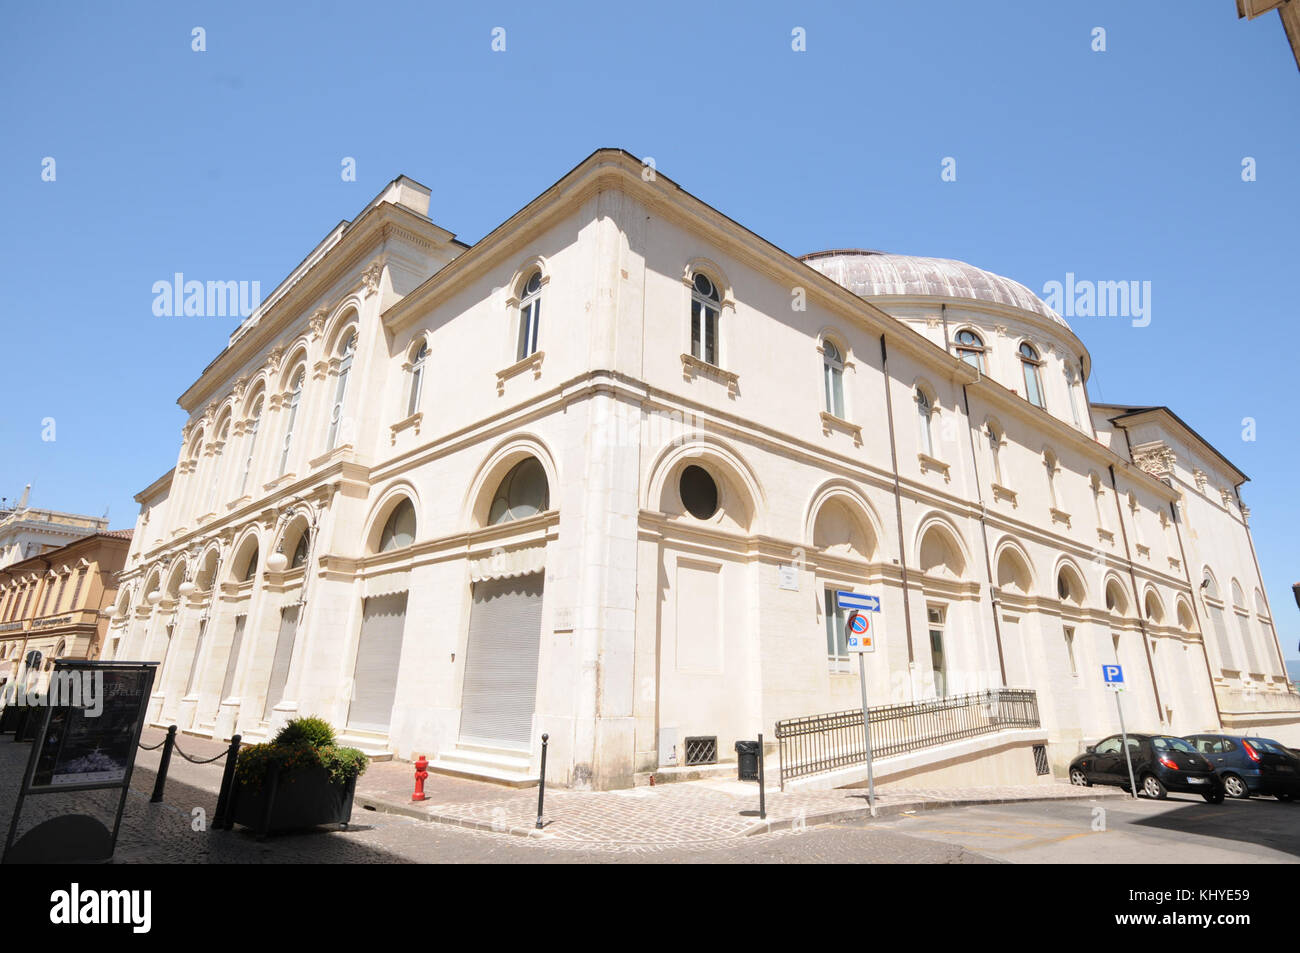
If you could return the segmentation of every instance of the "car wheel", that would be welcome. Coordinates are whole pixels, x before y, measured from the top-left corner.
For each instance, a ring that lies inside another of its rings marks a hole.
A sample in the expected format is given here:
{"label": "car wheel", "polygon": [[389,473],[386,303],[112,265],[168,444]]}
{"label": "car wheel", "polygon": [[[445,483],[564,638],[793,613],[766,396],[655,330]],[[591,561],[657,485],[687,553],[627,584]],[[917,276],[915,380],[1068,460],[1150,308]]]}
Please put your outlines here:
{"label": "car wheel", "polygon": [[1070,784],[1077,786],[1092,786],[1086,775],[1081,769],[1076,768],[1071,770],[1070,775]]}
{"label": "car wheel", "polygon": [[1223,784],[1226,794],[1231,797],[1238,799],[1247,799],[1251,796],[1248,786],[1240,777],[1233,774],[1228,774],[1223,777]]}
{"label": "car wheel", "polygon": [[1167,790],[1161,781],[1154,774],[1146,774],[1142,780],[1142,792],[1148,797],[1154,799],[1165,799],[1167,796]]}
{"label": "car wheel", "polygon": [[1206,802],[1212,804],[1222,804],[1225,800],[1225,795],[1223,789],[1217,789],[1202,795]]}

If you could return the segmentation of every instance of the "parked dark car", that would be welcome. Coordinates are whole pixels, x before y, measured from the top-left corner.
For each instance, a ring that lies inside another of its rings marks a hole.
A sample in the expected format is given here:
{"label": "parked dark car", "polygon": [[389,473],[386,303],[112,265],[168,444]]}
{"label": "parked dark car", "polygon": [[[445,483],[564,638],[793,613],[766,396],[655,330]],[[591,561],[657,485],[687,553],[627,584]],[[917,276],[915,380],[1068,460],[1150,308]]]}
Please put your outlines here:
{"label": "parked dark car", "polygon": [[1243,799],[1258,795],[1271,795],[1286,802],[1300,796],[1300,758],[1281,744],[1267,739],[1219,734],[1198,734],[1186,737],[1188,741],[1211,762],[1223,783],[1228,796]]}
{"label": "parked dark car", "polygon": [[[1182,738],[1146,733],[1129,733],[1128,738],[1133,774],[1140,792],[1151,798],[1164,799],[1170,791],[1200,794],[1208,803],[1221,804],[1225,799],[1225,790],[1211,763]],[[1121,735],[1114,735],[1104,739],[1075,758],[1068,767],[1071,784],[1087,786],[1095,784],[1117,785],[1129,791],[1129,772]]]}

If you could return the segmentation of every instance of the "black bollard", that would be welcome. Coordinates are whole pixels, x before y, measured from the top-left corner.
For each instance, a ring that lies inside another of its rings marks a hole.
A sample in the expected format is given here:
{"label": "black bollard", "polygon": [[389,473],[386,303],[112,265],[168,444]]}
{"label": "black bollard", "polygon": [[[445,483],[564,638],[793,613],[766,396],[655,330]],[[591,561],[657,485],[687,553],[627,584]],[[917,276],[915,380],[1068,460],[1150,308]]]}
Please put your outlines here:
{"label": "black bollard", "polygon": [[543,827],[543,819],[545,784],[546,764],[548,740],[548,734],[544,733],[542,736],[542,747],[540,767],[540,774],[536,829],[541,830]]}
{"label": "black bollard", "polygon": [[758,780],[760,792],[760,819],[766,819],[765,802],[765,782],[764,759],[763,736],[760,732],[758,736]]}
{"label": "black bollard", "polygon": [[232,738],[227,752],[215,815],[211,827],[215,830],[230,829],[231,825],[229,820],[231,787],[234,781],[234,775],[241,738],[240,734],[235,734]]}
{"label": "black bollard", "polygon": [[168,771],[173,749],[175,745],[177,726],[172,724],[168,729],[166,738],[164,742],[155,784],[150,803],[161,803],[164,799],[164,790]]}

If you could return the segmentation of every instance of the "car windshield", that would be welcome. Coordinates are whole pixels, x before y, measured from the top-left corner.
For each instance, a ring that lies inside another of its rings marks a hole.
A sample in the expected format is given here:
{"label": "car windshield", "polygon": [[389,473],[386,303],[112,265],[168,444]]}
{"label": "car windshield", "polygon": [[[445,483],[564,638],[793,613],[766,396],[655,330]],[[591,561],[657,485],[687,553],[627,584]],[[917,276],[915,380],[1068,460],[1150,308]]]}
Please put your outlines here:
{"label": "car windshield", "polygon": [[1153,739],[1153,745],[1158,750],[1171,750],[1191,753],[1195,753],[1194,747],[1184,739],[1168,737],[1158,737]]}

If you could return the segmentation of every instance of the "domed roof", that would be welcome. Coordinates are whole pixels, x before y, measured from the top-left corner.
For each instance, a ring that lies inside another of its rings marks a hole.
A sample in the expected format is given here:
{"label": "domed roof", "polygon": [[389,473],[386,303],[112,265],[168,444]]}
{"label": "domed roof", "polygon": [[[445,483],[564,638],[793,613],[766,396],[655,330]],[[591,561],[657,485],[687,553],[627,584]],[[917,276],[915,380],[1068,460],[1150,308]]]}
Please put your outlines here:
{"label": "domed roof", "polygon": [[990,302],[1036,314],[1069,328],[1063,318],[1020,283],[958,260],[900,255],[868,250],[839,249],[806,254],[801,260],[860,297],[867,298],[892,295],[945,297]]}

